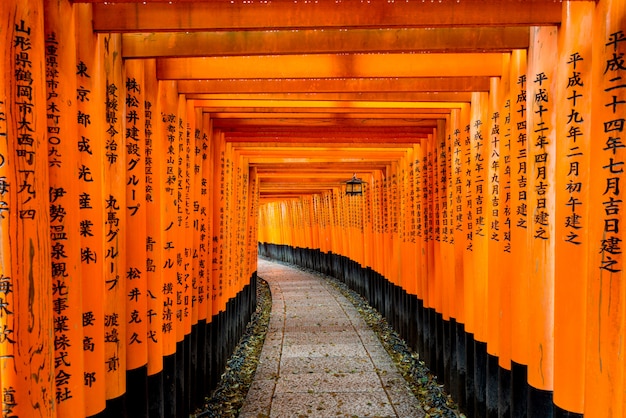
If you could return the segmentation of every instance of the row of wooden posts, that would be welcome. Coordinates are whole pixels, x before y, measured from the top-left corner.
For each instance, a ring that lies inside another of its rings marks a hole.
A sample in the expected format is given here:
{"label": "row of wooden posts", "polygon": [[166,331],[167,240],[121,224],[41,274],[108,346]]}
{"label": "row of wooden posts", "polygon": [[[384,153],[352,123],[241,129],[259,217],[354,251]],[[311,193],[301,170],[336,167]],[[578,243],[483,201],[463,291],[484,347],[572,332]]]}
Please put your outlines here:
{"label": "row of wooden posts", "polygon": [[[150,407],[152,416],[187,416],[195,401],[176,399],[179,377],[187,378],[182,363],[164,372],[164,361],[173,357],[190,364],[177,353],[200,324],[209,324],[238,301],[230,315],[250,314],[254,296],[250,295],[256,268],[256,182],[243,159],[237,158],[220,133],[213,132],[210,119],[177,92],[175,82],[156,81],[155,60],[122,61],[120,34],[95,35],[91,28],[90,6],[61,1],[11,0],[0,3],[1,49],[5,52],[0,60],[0,376],[2,417],[83,417],[106,413],[117,417],[126,409],[130,417],[147,416]],[[118,402],[133,391],[145,395],[146,378],[164,374],[166,392]],[[143,370],[144,377],[136,388],[126,381],[129,372]],[[185,392],[200,385],[199,381],[187,381]],[[216,345],[225,343],[226,336],[218,336]],[[172,394],[167,386],[174,379]]]}
{"label": "row of wooden posts", "polygon": [[[454,111],[432,137],[407,150],[404,157],[386,168],[361,175],[369,183],[364,196],[346,196],[342,190],[261,206],[259,242],[343,257],[380,274],[447,320],[457,322],[496,359],[500,369],[510,371],[513,363],[526,367],[528,388],[542,394],[546,404],[535,410],[534,415],[544,417],[553,409],[564,416],[621,417],[626,414],[624,345],[626,289],[622,254],[625,127],[626,117],[626,9],[623,1],[602,1],[597,3],[571,2],[566,7],[561,28],[545,27],[532,29],[530,50],[510,53],[501,78],[493,78],[489,93],[474,93],[471,104]],[[498,391],[487,393],[493,403]],[[476,387],[485,400],[485,388]]]}

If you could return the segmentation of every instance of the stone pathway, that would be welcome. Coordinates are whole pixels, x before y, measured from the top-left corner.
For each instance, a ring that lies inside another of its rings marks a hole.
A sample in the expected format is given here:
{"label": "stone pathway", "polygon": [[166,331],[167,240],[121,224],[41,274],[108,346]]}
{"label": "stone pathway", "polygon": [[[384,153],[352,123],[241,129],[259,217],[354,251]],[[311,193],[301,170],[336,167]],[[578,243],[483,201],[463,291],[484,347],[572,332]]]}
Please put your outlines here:
{"label": "stone pathway", "polygon": [[268,331],[254,379],[239,417],[244,418],[277,417],[424,417],[424,412],[373,331],[367,326],[351,303],[333,287],[318,277],[291,267],[260,259],[258,265],[258,275],[269,283],[272,296],[272,308]]}

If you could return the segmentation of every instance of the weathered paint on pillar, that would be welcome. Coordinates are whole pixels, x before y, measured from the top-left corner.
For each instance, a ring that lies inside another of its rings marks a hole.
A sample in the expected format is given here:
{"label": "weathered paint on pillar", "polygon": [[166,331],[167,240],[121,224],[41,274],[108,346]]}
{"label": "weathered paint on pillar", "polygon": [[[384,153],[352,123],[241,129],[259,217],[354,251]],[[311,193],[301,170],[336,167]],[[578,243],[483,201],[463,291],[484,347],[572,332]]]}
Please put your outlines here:
{"label": "weathered paint on pillar", "polygon": [[50,223],[53,313],[54,323],[54,347],[55,403],[58,416],[81,417],[85,411],[83,354],[82,346],[83,336],[82,318],[83,320],[79,211],[94,204],[90,197],[79,195],[78,178],[77,117],[76,94],[77,88],[75,43],[76,39],[75,14],[73,8],[67,0],[57,1],[46,1],[44,5],[47,109],[47,132],[49,175]]}
{"label": "weathered paint on pillar", "polygon": [[[0,235],[2,251],[0,255],[0,358],[2,373],[2,411],[6,415],[52,417],[55,398],[53,359],[54,354],[52,284],[51,275],[48,166],[46,134],[46,114],[43,5],[41,1],[10,1],[0,4],[0,25],[4,35],[0,43],[5,52],[0,65],[1,76],[0,89]],[[25,383],[24,376],[30,377]]]}
{"label": "weathered paint on pillar", "polygon": [[556,73],[558,53],[557,48],[557,28],[548,26],[531,28],[531,48],[529,52],[528,65],[527,95],[528,103],[527,119],[529,154],[528,176],[529,180],[529,219],[528,228],[530,235],[529,247],[530,259],[528,306],[529,348],[528,381],[532,389],[529,398],[529,416],[545,416],[551,409],[551,393],[553,389],[554,329],[554,273],[555,213],[556,121]]}

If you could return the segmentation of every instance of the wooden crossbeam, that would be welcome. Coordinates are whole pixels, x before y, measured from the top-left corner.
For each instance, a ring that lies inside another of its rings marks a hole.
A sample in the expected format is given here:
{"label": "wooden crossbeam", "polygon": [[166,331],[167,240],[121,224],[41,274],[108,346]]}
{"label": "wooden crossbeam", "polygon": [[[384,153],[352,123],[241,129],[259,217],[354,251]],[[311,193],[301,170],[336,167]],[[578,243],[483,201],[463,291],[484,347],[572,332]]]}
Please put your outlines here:
{"label": "wooden crossbeam", "polygon": [[500,76],[502,69],[503,58],[501,53],[466,53],[456,54],[434,53],[432,54],[340,54],[280,55],[186,58],[162,58],[157,60],[157,76],[161,79],[179,80],[192,79],[275,79],[363,77],[409,77]]}
{"label": "wooden crossbeam", "polygon": [[[245,79],[224,78],[220,79],[188,80],[181,80],[177,82],[179,92],[187,94],[192,98],[203,98],[202,94],[251,94],[255,93],[274,94],[290,94],[307,93],[311,94],[332,93],[345,93],[358,94],[375,93],[384,94],[401,93],[406,94],[413,93],[429,93],[428,98],[420,101],[467,101],[467,95],[462,95],[462,92],[489,91],[489,77],[474,77],[468,76],[446,77],[437,75],[430,77],[410,77],[336,78],[319,78],[297,79],[293,78]],[[450,99],[443,96],[443,92],[459,96],[463,98]]]}
{"label": "wooden crossbeam", "polygon": [[353,53],[467,52],[508,51],[527,48],[529,40],[529,27],[483,27],[477,28],[455,27],[453,28],[395,28],[373,29],[368,28],[348,29],[337,29],[273,30],[190,32],[171,32],[127,33],[122,36],[122,49],[124,58],[172,57],[230,56],[300,54]]}
{"label": "wooden crossbeam", "polygon": [[278,29],[345,28],[423,27],[522,26],[559,24],[561,20],[561,2],[550,0],[490,0],[404,1],[370,0],[366,2],[325,0],[293,2],[277,0],[264,2],[220,1],[184,1],[168,2],[132,0],[112,3],[104,0],[77,0],[94,3],[94,30],[104,32],[208,31],[213,30],[252,30],[266,28]]}

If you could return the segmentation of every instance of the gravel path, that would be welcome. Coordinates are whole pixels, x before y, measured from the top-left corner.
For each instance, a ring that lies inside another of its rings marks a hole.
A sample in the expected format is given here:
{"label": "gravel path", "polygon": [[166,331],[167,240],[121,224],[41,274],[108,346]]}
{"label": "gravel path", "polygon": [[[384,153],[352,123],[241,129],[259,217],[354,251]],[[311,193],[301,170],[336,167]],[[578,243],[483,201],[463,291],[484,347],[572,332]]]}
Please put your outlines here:
{"label": "gravel path", "polygon": [[292,267],[260,260],[257,274],[269,283],[272,296],[272,308],[269,327],[254,380],[239,416],[243,418],[262,417],[423,417],[424,413],[418,401],[374,332],[365,322],[354,305],[326,281],[315,275]]}

